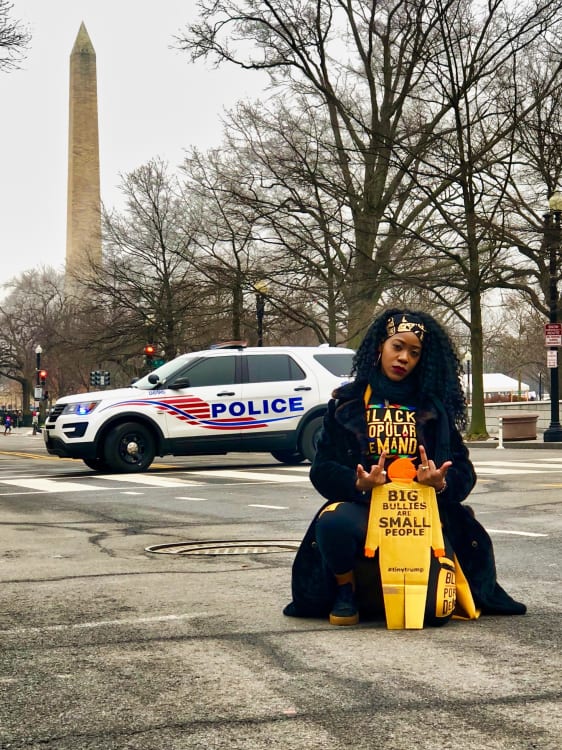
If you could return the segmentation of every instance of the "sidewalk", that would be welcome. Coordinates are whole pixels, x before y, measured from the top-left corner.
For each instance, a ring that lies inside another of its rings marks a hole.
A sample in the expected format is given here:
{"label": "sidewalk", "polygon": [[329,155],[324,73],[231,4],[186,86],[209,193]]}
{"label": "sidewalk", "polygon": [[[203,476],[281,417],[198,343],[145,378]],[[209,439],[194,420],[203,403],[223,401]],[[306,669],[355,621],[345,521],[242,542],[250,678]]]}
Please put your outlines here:
{"label": "sidewalk", "polygon": [[41,431],[34,436],[33,433],[33,427],[29,426],[12,427],[11,432],[12,433],[4,434],[3,426],[0,425],[0,438],[6,437],[10,437],[10,435],[21,437],[26,436],[35,437],[42,437]]}
{"label": "sidewalk", "polygon": [[[558,450],[562,450],[562,442],[544,442],[543,436],[543,432],[538,432],[535,440],[503,440],[503,447],[513,449],[535,449]],[[487,448],[498,449],[499,445],[498,435],[491,434],[487,440],[475,441],[466,441],[468,448]]]}

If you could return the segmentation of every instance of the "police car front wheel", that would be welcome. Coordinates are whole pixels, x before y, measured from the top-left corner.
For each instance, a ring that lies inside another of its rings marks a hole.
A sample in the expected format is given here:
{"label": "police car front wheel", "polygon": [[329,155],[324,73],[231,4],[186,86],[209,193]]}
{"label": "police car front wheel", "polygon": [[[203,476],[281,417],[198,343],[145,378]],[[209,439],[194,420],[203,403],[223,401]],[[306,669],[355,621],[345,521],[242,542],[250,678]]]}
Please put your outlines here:
{"label": "police car front wheel", "polygon": [[119,425],[109,433],[105,441],[104,450],[104,459],[111,469],[118,472],[140,472],[148,469],[155,456],[155,448],[153,436],[145,426],[139,423],[131,422]]}
{"label": "police car front wheel", "polygon": [[104,472],[109,471],[110,469],[106,462],[99,458],[92,459],[83,459],[83,462],[91,469],[95,471]]}
{"label": "police car front wheel", "polygon": [[271,454],[274,458],[282,463],[289,465],[295,465],[299,464],[305,460],[305,456],[298,451],[284,450],[276,450],[271,452]]}

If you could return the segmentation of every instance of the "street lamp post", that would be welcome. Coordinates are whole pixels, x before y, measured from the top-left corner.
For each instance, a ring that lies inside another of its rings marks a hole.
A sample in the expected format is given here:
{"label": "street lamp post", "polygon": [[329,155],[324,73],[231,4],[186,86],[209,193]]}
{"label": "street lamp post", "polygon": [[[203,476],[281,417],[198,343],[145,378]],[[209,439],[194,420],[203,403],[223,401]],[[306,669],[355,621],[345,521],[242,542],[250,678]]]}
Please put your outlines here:
{"label": "street lamp post", "polygon": [[41,359],[42,349],[41,345],[37,345],[35,350],[36,358],[36,377],[34,395],[34,408],[36,411],[39,407],[41,402],[42,389],[41,384]]}
{"label": "street lamp post", "polygon": [[467,403],[471,404],[471,360],[467,357],[465,364],[466,364],[467,387],[466,391],[467,395]]}
{"label": "street lamp post", "polygon": [[265,300],[268,287],[266,281],[258,281],[254,286],[256,293],[256,312],[257,334],[257,347],[263,347],[263,324],[265,309]]}
{"label": "street lamp post", "polygon": [[40,386],[41,384],[40,378],[41,362],[42,347],[38,344],[35,350],[36,356],[36,386]]}
{"label": "street lamp post", "polygon": [[[549,212],[544,215],[545,225],[545,238],[549,256],[549,323],[558,325],[558,302],[557,269],[561,238],[562,193],[556,190],[549,200]],[[550,393],[551,411],[550,424],[543,435],[544,442],[562,442],[562,428],[560,424],[559,407],[558,347],[551,346],[549,355],[550,359]]]}

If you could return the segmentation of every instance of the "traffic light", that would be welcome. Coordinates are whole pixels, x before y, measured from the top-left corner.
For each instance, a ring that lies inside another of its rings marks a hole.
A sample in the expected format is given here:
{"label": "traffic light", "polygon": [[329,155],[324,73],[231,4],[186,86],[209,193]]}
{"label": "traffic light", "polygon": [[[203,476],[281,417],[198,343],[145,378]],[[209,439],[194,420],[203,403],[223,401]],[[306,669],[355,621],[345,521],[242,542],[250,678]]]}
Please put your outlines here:
{"label": "traffic light", "polygon": [[97,386],[106,386],[110,384],[111,378],[110,371],[105,371],[98,370],[90,372],[90,385]]}
{"label": "traffic light", "polygon": [[40,369],[42,370],[39,370],[39,381],[41,385],[45,385],[48,373],[48,371],[44,369]]}
{"label": "traffic light", "polygon": [[145,366],[152,367],[153,359],[155,352],[155,347],[151,344],[147,344],[144,348],[144,358]]}

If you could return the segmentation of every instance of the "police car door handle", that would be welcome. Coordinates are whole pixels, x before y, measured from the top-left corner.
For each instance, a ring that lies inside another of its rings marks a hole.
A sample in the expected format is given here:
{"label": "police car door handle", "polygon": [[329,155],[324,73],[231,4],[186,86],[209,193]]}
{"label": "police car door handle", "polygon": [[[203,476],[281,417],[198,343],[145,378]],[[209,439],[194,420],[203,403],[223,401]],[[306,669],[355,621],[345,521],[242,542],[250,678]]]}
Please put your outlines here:
{"label": "police car door handle", "polygon": [[312,390],[312,388],[308,386],[299,386],[294,388],[295,391],[308,391]]}
{"label": "police car door handle", "polygon": [[235,394],[235,392],[224,391],[218,393],[217,396],[234,396]]}

